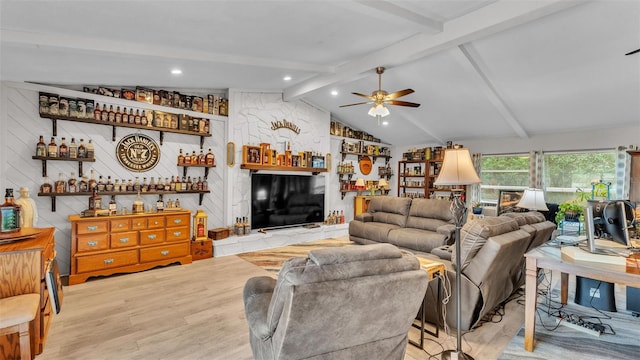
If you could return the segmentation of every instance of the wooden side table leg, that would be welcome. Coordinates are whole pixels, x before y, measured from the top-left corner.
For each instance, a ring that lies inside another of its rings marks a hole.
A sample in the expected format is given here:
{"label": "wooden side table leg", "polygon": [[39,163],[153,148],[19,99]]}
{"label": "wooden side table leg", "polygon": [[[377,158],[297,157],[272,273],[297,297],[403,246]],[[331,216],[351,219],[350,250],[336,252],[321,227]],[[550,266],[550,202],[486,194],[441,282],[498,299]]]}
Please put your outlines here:
{"label": "wooden side table leg", "polygon": [[525,306],[525,326],[524,349],[531,352],[534,348],[535,326],[535,319],[537,303],[537,259],[527,257],[526,262]]}
{"label": "wooden side table leg", "polygon": [[568,294],[569,275],[570,274],[562,272],[564,273],[561,273],[561,304],[565,305],[567,304]]}

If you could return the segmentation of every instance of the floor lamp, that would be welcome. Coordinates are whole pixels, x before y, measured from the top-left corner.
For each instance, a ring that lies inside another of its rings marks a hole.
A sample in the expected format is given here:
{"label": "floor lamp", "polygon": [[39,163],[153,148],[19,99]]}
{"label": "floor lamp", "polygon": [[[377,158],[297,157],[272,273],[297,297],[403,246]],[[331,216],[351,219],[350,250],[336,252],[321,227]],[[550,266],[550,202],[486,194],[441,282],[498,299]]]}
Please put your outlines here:
{"label": "floor lamp", "polygon": [[[460,261],[461,257],[460,232],[461,227],[464,222],[466,213],[466,207],[460,196],[460,191],[452,190],[453,198],[450,208],[455,224],[456,277],[456,309],[457,325],[456,327],[457,345],[455,350],[447,350],[442,353],[442,359],[466,359],[473,360],[473,357],[464,353],[462,349],[461,320],[461,304],[460,300],[461,288],[461,265]],[[465,148],[457,148],[455,149],[446,149],[442,167],[434,185],[439,186],[464,186],[481,182],[476,172],[472,162],[469,150]]]}
{"label": "floor lamp", "polygon": [[516,206],[517,207],[538,211],[549,211],[544,198],[544,194],[543,190],[534,188],[525,189],[522,197]]}

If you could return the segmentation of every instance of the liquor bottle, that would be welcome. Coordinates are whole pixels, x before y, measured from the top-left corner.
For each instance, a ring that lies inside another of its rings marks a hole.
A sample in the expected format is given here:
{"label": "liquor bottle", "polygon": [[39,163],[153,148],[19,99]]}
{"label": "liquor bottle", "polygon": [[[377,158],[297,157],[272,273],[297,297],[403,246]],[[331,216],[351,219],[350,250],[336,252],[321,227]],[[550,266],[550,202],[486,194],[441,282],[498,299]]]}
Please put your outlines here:
{"label": "liquor bottle", "polygon": [[91,171],[90,169],[90,178],[88,184],[88,190],[91,191],[95,191],[93,190],[97,188],[97,183],[95,179],[94,172],[93,168]]}
{"label": "liquor bottle", "polygon": [[132,212],[135,214],[140,213],[144,213],[144,203],[141,196],[139,190],[136,198],[133,203],[132,208]]}
{"label": "liquor bottle", "polygon": [[78,147],[76,143],[75,142],[75,138],[72,138],[71,142],[69,146],[69,158],[70,158],[74,159],[78,157]]}
{"label": "liquor bottle", "polygon": [[63,173],[59,173],[59,178],[54,184],[54,191],[57,193],[62,193],[66,192],[66,183],[64,179]]}
{"label": "liquor bottle", "polygon": [[[151,191],[155,191],[156,189],[156,184],[154,178],[155,177],[151,177],[148,187],[148,190]],[[159,183],[161,183],[161,178],[159,178]]]}
{"label": "liquor bottle", "polygon": [[249,219],[247,216],[245,219],[244,217],[243,228],[244,235],[249,235],[251,231],[250,222],[249,224]]}
{"label": "liquor bottle", "polygon": [[164,187],[164,191],[170,191],[170,185],[169,178],[167,177],[165,177]]}
{"label": "liquor bottle", "polygon": [[15,232],[20,231],[20,213],[21,207],[14,202],[13,193],[13,188],[7,188],[5,194],[5,201],[0,207],[0,233],[4,233]]}
{"label": "liquor bottle", "polygon": [[198,155],[197,157],[196,153],[194,149],[191,156],[191,164],[198,164]]}
{"label": "liquor bottle", "polygon": [[162,194],[160,194],[157,201],[156,202],[156,210],[159,211],[163,211],[164,209],[164,203]]}
{"label": "liquor bottle", "polygon": [[127,183],[126,190],[129,192],[133,192],[134,190],[134,185],[131,179],[129,179]]}
{"label": "liquor bottle", "polygon": [[123,111],[121,117],[121,122],[124,123],[128,123],[129,121],[129,116],[127,112],[127,108],[125,107],[124,106]]}
{"label": "liquor bottle", "polygon": [[100,192],[106,191],[105,190],[105,183],[102,175],[100,175],[99,178],[97,185],[97,191]]}
{"label": "liquor bottle", "polygon": [[139,125],[140,123],[141,125],[141,119],[139,109],[136,109],[136,111],[134,119],[134,123]]}
{"label": "liquor bottle", "polygon": [[180,200],[177,198],[174,203],[174,207],[176,208],[180,208],[181,207]]}
{"label": "liquor bottle", "polygon": [[115,122],[115,113],[113,109],[113,105],[110,105],[109,111],[108,114],[108,121],[111,122]]}
{"label": "liquor bottle", "polygon": [[202,190],[204,191],[208,191],[208,184],[207,179],[208,178],[204,177],[202,183]]}
{"label": "liquor bottle", "polygon": [[78,146],[78,158],[86,158],[86,148],[83,142],[83,141],[82,137]]}
{"label": "liquor bottle", "polygon": [[128,119],[129,119],[129,124],[131,124],[135,123],[135,117],[133,111],[133,110],[134,109],[130,108]]}
{"label": "liquor bottle", "polygon": [[167,114],[165,114],[163,118],[163,121],[162,126],[165,128],[170,128],[170,122],[169,115]]}
{"label": "liquor bottle", "polygon": [[202,179],[199,175],[197,182],[196,183],[196,188],[194,190],[202,191],[203,189],[203,184]]}
{"label": "liquor bottle", "polygon": [[109,191],[114,191],[114,184],[111,178],[111,176],[108,176],[107,179],[107,181],[105,185],[105,190],[111,192]]}
{"label": "liquor bottle", "polygon": [[183,175],[182,179],[182,183],[181,186],[183,191],[189,190],[188,185],[188,184],[185,177]]}
{"label": "liquor bottle", "polygon": [[67,180],[68,185],[67,187],[68,191],[73,193],[78,192],[78,185],[76,177],[74,172],[71,172],[70,178]]}
{"label": "liquor bottle", "polygon": [[140,124],[144,126],[146,126],[148,125],[148,121],[146,113],[144,109],[143,108],[140,118]]}
{"label": "liquor bottle", "polygon": [[186,181],[186,186],[185,183],[183,180],[183,186],[185,186],[183,189],[184,190],[192,190],[192,184],[191,177],[189,176]]}
{"label": "liquor bottle", "polygon": [[90,195],[89,200],[88,207],[89,205],[89,210],[97,210],[101,209],[101,197],[99,196],[98,195],[96,190],[94,189],[91,196]]}
{"label": "liquor bottle", "polygon": [[118,123],[122,123],[122,114],[119,106],[118,105],[115,114],[115,122]]}
{"label": "liquor bottle", "polygon": [[209,166],[214,166],[215,164],[215,157],[210,147],[208,150],[208,152],[205,156],[205,164]]}
{"label": "liquor bottle", "polygon": [[292,154],[290,146],[290,142],[287,142],[287,146],[285,152],[285,164],[282,164],[286,166],[291,166]]}
{"label": "liquor bottle", "polygon": [[170,125],[170,126],[172,129],[176,129],[178,128],[177,117],[177,116],[173,115],[175,116],[171,116]]}
{"label": "liquor bottle", "polygon": [[172,176],[170,181],[169,184],[170,188],[168,189],[171,191],[175,191],[176,189],[176,185],[175,178],[176,177]]}
{"label": "liquor bottle", "polygon": [[47,155],[49,157],[58,157],[58,152],[57,154],[58,149],[57,145],[55,142],[55,138],[51,136],[51,140],[48,146]]}
{"label": "liquor bottle", "polygon": [[[238,236],[243,235],[244,231],[244,230],[240,222],[240,218],[236,216],[236,220],[234,224],[234,234]],[[242,230],[242,235],[241,232],[241,228]]]}
{"label": "liquor bottle", "polygon": [[106,104],[103,104],[102,110],[101,113],[101,121],[105,122],[108,121],[109,114],[108,113],[106,106]]}
{"label": "liquor bottle", "polygon": [[112,195],[109,204],[109,215],[116,215],[117,211],[117,205],[115,201],[115,196]]}
{"label": "liquor bottle", "polygon": [[184,161],[183,164],[187,165],[191,164],[191,157],[188,153],[188,151],[184,157]]}
{"label": "liquor bottle", "polygon": [[95,106],[93,113],[93,118],[94,120],[99,121],[101,120],[101,112],[99,103],[96,103]]}
{"label": "liquor bottle", "polygon": [[45,175],[43,184],[40,187],[40,192],[46,194],[51,193],[52,191],[52,186],[51,184],[48,176],[46,176]]}
{"label": "liquor bottle", "polygon": [[135,180],[133,188],[133,191],[139,192],[141,189],[141,185],[139,179],[139,177],[136,177]]}
{"label": "liquor bottle", "polygon": [[47,155],[47,146],[44,141],[42,135],[40,135],[39,140],[36,146],[36,156],[41,157],[46,157]]}
{"label": "liquor bottle", "polygon": [[86,157],[90,159],[92,159],[94,158],[95,152],[94,146],[91,139],[90,138],[86,147]]}
{"label": "liquor bottle", "polygon": [[[180,148],[179,153],[177,160],[178,165],[182,165],[184,164],[185,158],[183,154],[183,150],[181,149]],[[42,135],[41,138],[42,140]],[[44,146],[44,143],[43,144]]]}
{"label": "liquor bottle", "polygon": [[119,179],[115,179],[115,181],[113,187],[113,191],[116,192],[120,192],[121,190],[120,184],[120,180]]}
{"label": "liquor bottle", "polygon": [[83,174],[79,182],[78,190],[81,192],[87,192],[89,191],[88,182],[87,178],[85,174]]}
{"label": "liquor bottle", "polygon": [[69,156],[68,146],[66,144],[65,137],[62,137],[60,146],[59,147],[58,152],[58,156],[61,158],[68,158]]}
{"label": "liquor bottle", "polygon": [[[159,177],[158,181],[154,186],[156,191],[164,191],[165,189],[165,184],[163,182],[162,177]],[[167,187],[169,186],[167,183]]]}
{"label": "liquor bottle", "polygon": [[143,181],[140,188],[142,192],[148,192],[149,185],[146,177],[143,177]]}
{"label": "liquor bottle", "polygon": [[202,149],[200,149],[200,152],[197,158],[197,163],[200,165],[204,165],[205,163],[205,154],[204,154]]}

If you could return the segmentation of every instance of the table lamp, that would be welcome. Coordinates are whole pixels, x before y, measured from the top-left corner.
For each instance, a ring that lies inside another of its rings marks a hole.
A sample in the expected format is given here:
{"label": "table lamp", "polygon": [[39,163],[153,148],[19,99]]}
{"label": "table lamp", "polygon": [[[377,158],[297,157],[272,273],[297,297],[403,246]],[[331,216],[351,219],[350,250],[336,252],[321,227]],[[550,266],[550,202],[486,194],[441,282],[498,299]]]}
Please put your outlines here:
{"label": "table lamp", "polygon": [[361,196],[361,193],[362,191],[365,187],[365,183],[363,178],[357,178],[356,182],[355,183],[355,188],[357,191],[357,196]]}
{"label": "table lamp", "polygon": [[[463,359],[474,360],[471,356],[462,352],[461,329],[461,303],[460,299],[461,293],[461,260],[460,230],[466,214],[466,207],[460,197],[460,190],[452,189],[453,199],[450,208],[455,225],[456,277],[456,316],[457,320],[456,333],[457,344],[455,350],[447,350],[442,353],[442,359]],[[434,185],[439,186],[443,185],[450,186],[464,186],[481,182],[474,168],[468,148],[457,148],[455,149],[446,149],[445,152],[442,167]]]}
{"label": "table lamp", "polygon": [[524,190],[524,194],[520,200],[516,205],[516,207],[539,211],[548,211],[544,197],[544,192],[540,189],[533,188],[529,188]]}
{"label": "table lamp", "polygon": [[380,190],[382,195],[386,195],[386,191],[388,190],[389,185],[386,179],[384,178],[380,178],[377,185]]}

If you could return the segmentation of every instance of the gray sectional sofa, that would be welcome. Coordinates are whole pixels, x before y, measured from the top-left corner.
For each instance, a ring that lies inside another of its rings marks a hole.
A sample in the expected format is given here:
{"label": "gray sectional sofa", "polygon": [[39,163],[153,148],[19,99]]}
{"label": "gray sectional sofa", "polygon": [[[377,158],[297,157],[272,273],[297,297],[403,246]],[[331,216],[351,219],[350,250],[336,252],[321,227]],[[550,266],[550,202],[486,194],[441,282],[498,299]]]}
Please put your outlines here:
{"label": "gray sectional sofa", "polygon": [[449,208],[451,203],[446,200],[401,198],[389,196],[378,196],[371,199],[367,213],[359,214],[349,225],[349,234],[350,240],[360,244],[389,243],[416,252],[428,253],[433,249],[447,244],[451,244],[454,240],[453,236],[455,229]]}
{"label": "gray sectional sofa", "polygon": [[[486,315],[509,297],[524,281],[524,256],[525,252],[549,240],[556,227],[552,222],[546,221],[543,215],[537,212],[514,213],[468,221],[461,229],[461,277],[462,303],[461,326],[463,330],[470,330]],[[455,256],[453,243],[455,228],[451,221],[448,201],[442,200],[396,198],[392,197],[378,197],[371,200],[368,213],[362,214],[350,223],[349,232],[351,240],[361,244],[388,242],[413,252],[421,257],[438,261],[445,265],[447,281],[450,285],[452,299],[456,299],[455,288]],[[436,305],[437,281],[431,281],[426,295],[428,303],[435,305],[427,307],[426,317],[428,321],[442,323],[442,314],[438,314]],[[453,328],[456,324],[455,301],[449,301],[446,305],[446,323]]]}

